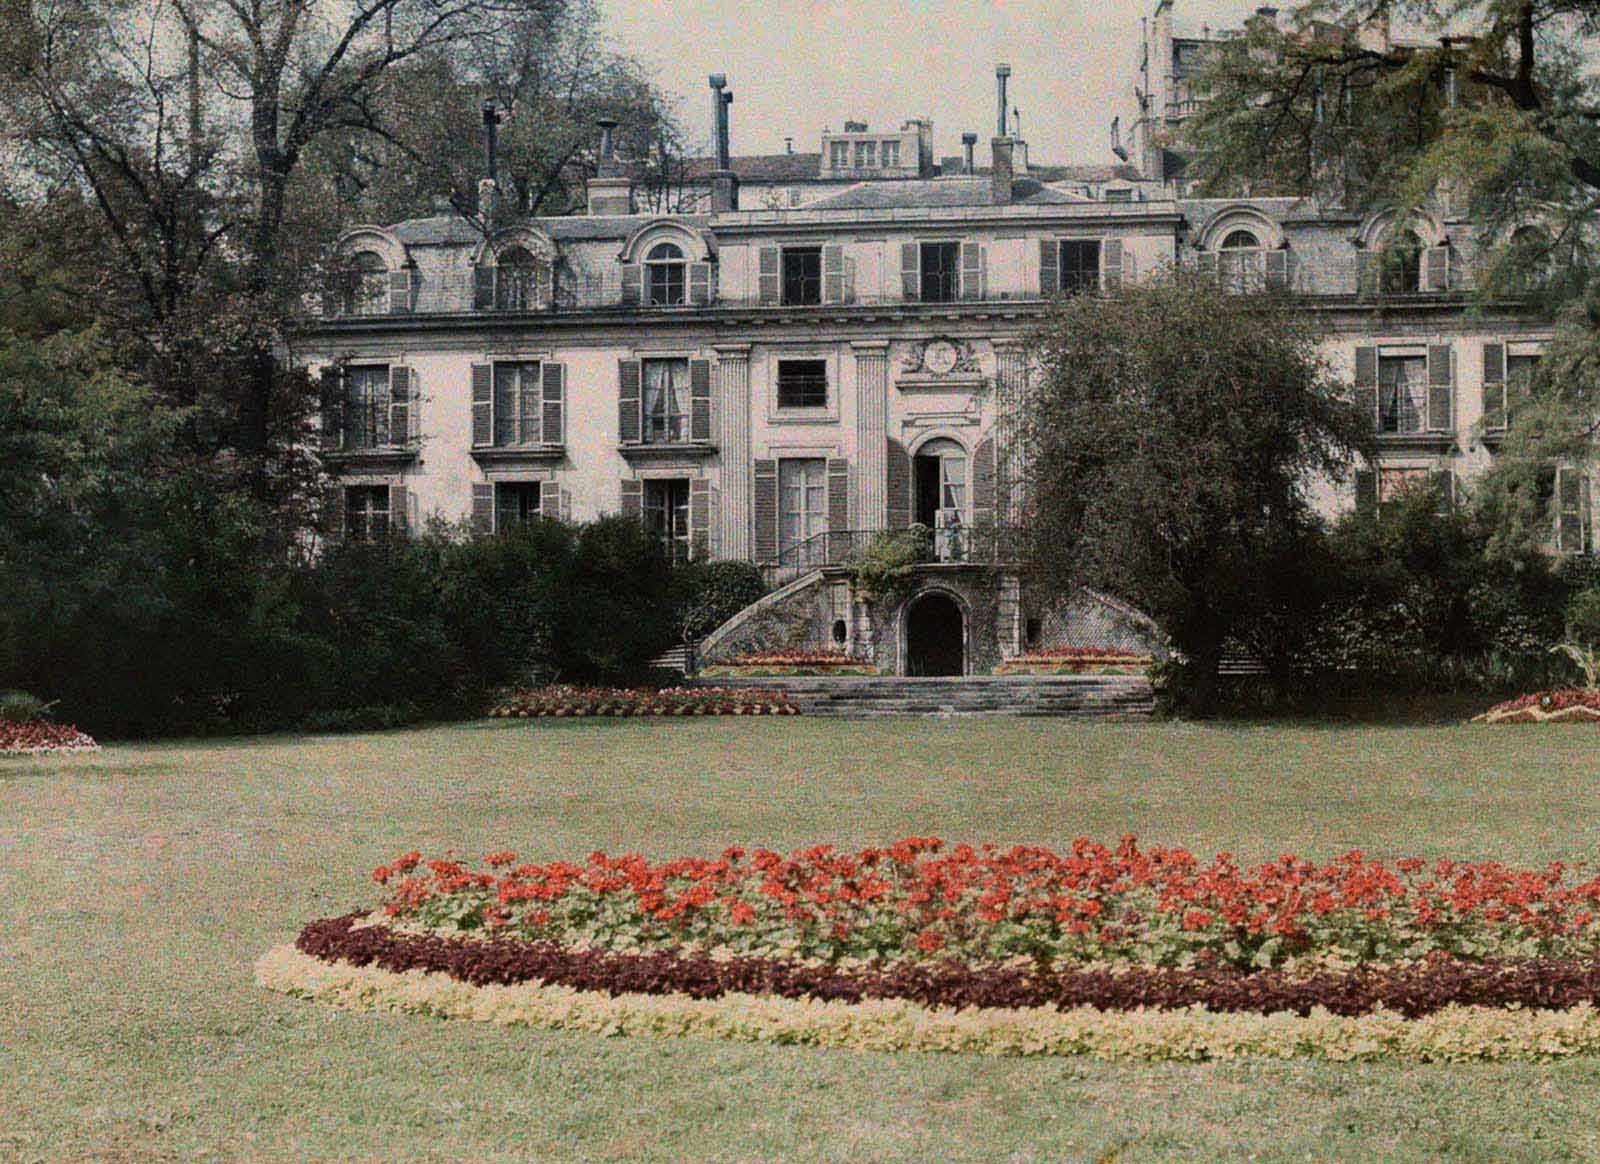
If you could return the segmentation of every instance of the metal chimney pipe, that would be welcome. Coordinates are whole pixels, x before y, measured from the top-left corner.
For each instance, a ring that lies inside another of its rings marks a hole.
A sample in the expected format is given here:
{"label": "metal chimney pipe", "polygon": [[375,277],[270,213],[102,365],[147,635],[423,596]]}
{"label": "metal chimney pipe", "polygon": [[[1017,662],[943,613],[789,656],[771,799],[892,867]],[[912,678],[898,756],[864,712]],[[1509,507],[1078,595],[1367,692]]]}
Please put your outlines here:
{"label": "metal chimney pipe", "polygon": [[497,181],[497,130],[501,119],[501,115],[492,100],[487,100],[482,103],[482,116],[485,135],[486,163],[486,176],[489,181]]}
{"label": "metal chimney pipe", "polygon": [[1008,98],[1007,94],[1008,82],[1012,70],[1009,64],[1001,63],[996,66],[997,92],[997,125],[996,136],[1001,137],[1007,136],[1008,126],[1007,127]]}
{"label": "metal chimney pipe", "polygon": [[975,164],[974,151],[978,138],[977,133],[964,132],[961,139],[964,149],[964,173],[971,176],[975,171]]}
{"label": "metal chimney pipe", "polygon": [[725,74],[710,74],[709,84],[714,94],[714,109],[716,140],[716,170],[725,171],[730,168],[729,155],[728,107],[732,99],[732,94],[726,91],[727,80]]}
{"label": "metal chimney pipe", "polygon": [[609,118],[598,119],[597,124],[601,131],[600,152],[600,161],[605,164],[614,160],[614,131],[619,125],[619,121]]}

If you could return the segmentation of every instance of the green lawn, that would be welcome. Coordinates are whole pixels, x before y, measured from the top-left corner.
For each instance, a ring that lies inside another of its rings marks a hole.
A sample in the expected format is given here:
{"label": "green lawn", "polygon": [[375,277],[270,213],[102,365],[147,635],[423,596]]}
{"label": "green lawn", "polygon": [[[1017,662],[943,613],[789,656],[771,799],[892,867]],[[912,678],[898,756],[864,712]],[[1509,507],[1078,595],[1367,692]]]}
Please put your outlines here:
{"label": "green lawn", "polygon": [[732,841],[787,847],[825,840],[849,847],[929,831],[949,839],[1066,843],[1076,835],[1140,837],[1258,859],[1284,850],[1579,860],[1600,852],[1595,731],[1581,728],[1263,728],[985,721],[732,720],[477,724],[382,734],[113,747],[98,755],[45,761],[0,760],[0,1160],[194,1161],[993,1161],[1551,1161],[1600,1159],[1600,1058],[1542,1066],[1133,1065],[831,1052],[713,1043],[605,1039],[326,1011],[255,989],[251,961],[306,920],[371,900],[366,870],[405,848],[512,849],[542,858],[635,848],[650,854],[713,853]]}

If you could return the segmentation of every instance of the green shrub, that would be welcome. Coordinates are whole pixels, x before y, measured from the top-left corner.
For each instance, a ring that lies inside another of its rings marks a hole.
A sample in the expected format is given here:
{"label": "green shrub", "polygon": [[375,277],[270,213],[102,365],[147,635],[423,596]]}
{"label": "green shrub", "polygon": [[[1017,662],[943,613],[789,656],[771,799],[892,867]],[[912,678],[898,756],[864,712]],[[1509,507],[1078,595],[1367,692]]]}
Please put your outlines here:
{"label": "green shrub", "polygon": [[1574,642],[1591,647],[1600,646],[1600,589],[1585,589],[1573,595],[1568,601],[1565,612],[1566,617],[1567,637]]}
{"label": "green shrub", "polygon": [[0,694],[0,722],[17,724],[29,722],[40,718],[52,705],[26,692],[20,691],[9,691]]}
{"label": "green shrub", "polygon": [[914,524],[904,530],[878,532],[859,557],[852,563],[857,591],[864,601],[891,605],[903,598],[914,581],[916,566],[928,560],[932,545],[932,533],[925,525]]}
{"label": "green shrub", "polygon": [[696,562],[678,568],[674,582],[676,619],[679,632],[685,641],[696,641],[705,637],[739,612],[763,597],[768,591],[759,569],[751,563],[732,561]]}

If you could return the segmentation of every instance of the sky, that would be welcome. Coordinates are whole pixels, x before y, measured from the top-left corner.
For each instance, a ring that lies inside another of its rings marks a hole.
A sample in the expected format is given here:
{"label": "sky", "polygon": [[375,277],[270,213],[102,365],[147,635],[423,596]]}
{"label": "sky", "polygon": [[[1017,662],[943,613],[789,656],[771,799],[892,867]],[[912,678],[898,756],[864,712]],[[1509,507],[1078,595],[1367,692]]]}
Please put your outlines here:
{"label": "sky", "polygon": [[[962,131],[977,132],[982,154],[995,129],[995,63],[1011,64],[1010,103],[1021,111],[1022,132],[1035,163],[1111,162],[1109,125],[1115,113],[1130,121],[1141,20],[1153,11],[1155,0],[765,0],[602,0],[617,46],[644,60],[664,89],[675,97],[691,143],[710,153],[712,104],[707,75],[724,72],[736,97],[730,111],[733,154],[782,153],[785,136],[793,135],[795,151],[816,152],[824,126],[839,130],[847,118],[890,130],[909,117],[930,116],[934,123],[936,157],[960,154]],[[1264,0],[1174,0],[1180,30],[1237,27]]]}

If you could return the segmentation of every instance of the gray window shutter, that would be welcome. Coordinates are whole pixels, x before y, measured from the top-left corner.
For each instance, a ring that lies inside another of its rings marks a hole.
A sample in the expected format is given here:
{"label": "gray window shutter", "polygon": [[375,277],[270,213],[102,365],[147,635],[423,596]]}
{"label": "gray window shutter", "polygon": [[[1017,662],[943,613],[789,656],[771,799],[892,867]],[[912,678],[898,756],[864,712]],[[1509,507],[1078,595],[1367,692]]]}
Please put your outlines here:
{"label": "gray window shutter", "polygon": [[549,520],[561,520],[561,497],[562,491],[558,483],[552,480],[545,480],[540,483],[540,512],[542,517]]}
{"label": "gray window shutter", "polygon": [[1430,345],[1427,354],[1428,380],[1428,426],[1431,431],[1448,432],[1454,430],[1454,386],[1452,360],[1452,350],[1450,345]]}
{"label": "gray window shutter", "polygon": [[394,314],[406,314],[412,310],[413,270],[406,267],[389,273],[389,313]]}
{"label": "gray window shutter", "polygon": [[1108,239],[1103,242],[1101,249],[1101,285],[1103,293],[1115,295],[1121,291],[1123,282],[1123,242],[1119,239]]}
{"label": "gray window shutter", "polygon": [[1057,241],[1048,239],[1039,242],[1040,262],[1040,293],[1044,296],[1053,296],[1060,291],[1059,260],[1060,249]]}
{"label": "gray window shutter", "polygon": [[692,558],[702,561],[709,559],[711,518],[711,492],[709,479],[695,478],[690,481],[690,541]]}
{"label": "gray window shutter", "polygon": [[842,245],[829,244],[822,247],[823,303],[836,304],[844,301],[844,255]]}
{"label": "gray window shutter", "polygon": [[902,299],[913,301],[920,299],[920,246],[915,243],[903,243],[901,249]]}
{"label": "gray window shutter", "polygon": [[565,402],[566,388],[565,365],[547,361],[542,367],[542,401],[541,444],[558,446],[565,444]]}
{"label": "gray window shutter", "polygon": [[1506,350],[1504,342],[1485,342],[1482,348],[1482,374],[1483,392],[1482,407],[1484,428],[1489,431],[1502,431],[1507,425],[1506,372]]}
{"label": "gray window shutter", "polygon": [[690,303],[703,306],[711,304],[711,264],[704,262],[690,264],[689,271],[689,287]]}
{"label": "gray window shutter", "polygon": [[626,518],[638,521],[643,517],[642,499],[643,495],[643,481],[625,478],[620,481],[620,493],[621,515]]}
{"label": "gray window shutter", "polygon": [[394,484],[389,487],[389,525],[391,533],[404,534],[409,530],[408,491],[404,484]]}
{"label": "gray window shutter", "polygon": [[776,560],[778,553],[778,482],[777,461],[769,459],[758,459],[753,462],[753,507],[755,556],[758,562],[771,562]]}
{"label": "gray window shutter", "polygon": [[1356,292],[1360,297],[1369,298],[1376,296],[1380,288],[1381,254],[1368,250],[1360,250],[1356,256]]}
{"label": "gray window shutter", "polygon": [[481,534],[492,534],[495,529],[495,498],[496,486],[492,481],[488,483],[473,483],[472,488],[471,523],[474,531]]}
{"label": "gray window shutter", "polygon": [[637,305],[643,302],[642,292],[643,265],[638,263],[627,263],[622,266],[621,277],[621,302],[626,305]]}
{"label": "gray window shutter", "polygon": [[642,440],[642,380],[641,363],[637,360],[620,360],[619,366],[619,441],[623,444],[639,444]]}
{"label": "gray window shutter", "polygon": [[1375,469],[1360,469],[1355,472],[1356,509],[1358,513],[1371,513],[1376,511],[1378,502],[1377,473]]}
{"label": "gray window shutter", "polygon": [[1358,346],[1355,351],[1355,401],[1371,421],[1376,431],[1378,424],[1378,370],[1377,347]]}
{"label": "gray window shutter", "polygon": [[347,400],[344,369],[342,365],[330,365],[322,370],[320,378],[320,406],[319,443],[322,451],[336,451],[343,446],[345,431],[345,413]]}
{"label": "gray window shutter", "polygon": [[[850,463],[844,458],[830,458],[826,465],[828,528],[829,534],[846,534],[850,529]],[[829,549],[824,559],[831,564],[843,560],[849,550],[847,537],[831,537],[827,539]]]}
{"label": "gray window shutter", "polygon": [[910,457],[904,445],[890,437],[887,442],[886,469],[886,509],[888,526],[892,529],[906,528],[912,524],[912,465]]}
{"label": "gray window shutter", "polygon": [[476,364],[471,367],[472,430],[472,442],[474,447],[491,447],[494,439],[494,400],[493,367],[487,364]]}
{"label": "gray window shutter", "polygon": [[413,416],[412,401],[414,393],[414,374],[407,366],[391,365],[389,372],[389,419],[388,423],[389,444],[403,447],[411,442],[413,435]]}
{"label": "gray window shutter", "polygon": [[995,521],[997,460],[995,439],[991,434],[978,443],[973,456],[973,520],[975,525],[992,527]]}
{"label": "gray window shutter", "polygon": [[982,244],[975,242],[963,242],[961,246],[961,299],[982,300],[985,296],[986,254]]}
{"label": "gray window shutter", "polygon": [[1265,285],[1268,292],[1283,292],[1289,288],[1289,252],[1283,249],[1267,250],[1264,255],[1265,277]]}
{"label": "gray window shutter", "polygon": [[1425,248],[1423,255],[1422,290],[1434,293],[1441,293],[1449,290],[1449,246],[1444,246]]}
{"label": "gray window shutter", "polygon": [[712,412],[711,367],[709,360],[690,360],[691,393],[690,406],[690,440],[697,442],[710,442],[712,438]]}
{"label": "gray window shutter", "polygon": [[759,249],[758,288],[759,303],[768,304],[777,304],[781,299],[781,248],[774,246],[764,246]]}
{"label": "gray window shutter", "polygon": [[486,311],[494,309],[495,299],[495,268],[487,263],[474,267],[474,297],[473,306],[475,311]]}

